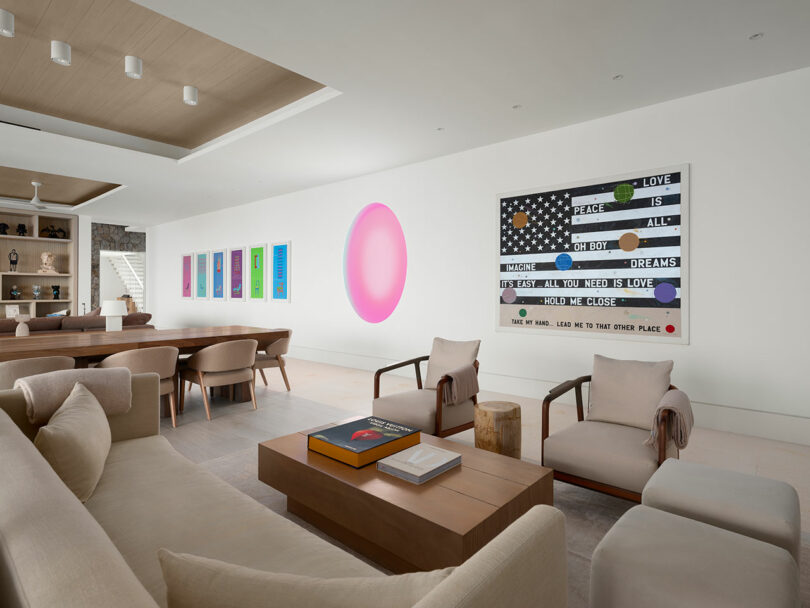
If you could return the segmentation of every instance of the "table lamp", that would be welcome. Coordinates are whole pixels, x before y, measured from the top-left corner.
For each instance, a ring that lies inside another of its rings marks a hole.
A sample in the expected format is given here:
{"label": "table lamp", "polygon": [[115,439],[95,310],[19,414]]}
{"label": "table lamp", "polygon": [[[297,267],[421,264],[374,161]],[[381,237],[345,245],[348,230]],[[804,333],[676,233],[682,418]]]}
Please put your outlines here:
{"label": "table lamp", "polygon": [[100,314],[106,317],[106,331],[122,331],[122,317],[127,314],[126,302],[119,300],[104,300]]}

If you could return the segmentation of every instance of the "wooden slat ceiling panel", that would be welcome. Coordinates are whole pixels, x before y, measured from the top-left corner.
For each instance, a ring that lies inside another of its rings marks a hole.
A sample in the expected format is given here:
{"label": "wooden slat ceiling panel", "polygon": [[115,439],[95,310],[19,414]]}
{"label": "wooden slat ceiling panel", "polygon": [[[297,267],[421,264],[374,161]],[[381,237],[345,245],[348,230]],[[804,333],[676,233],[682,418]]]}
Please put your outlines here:
{"label": "wooden slat ceiling panel", "polygon": [[[15,14],[16,37],[12,39],[0,38],[0,103],[187,148],[194,148],[322,88],[323,85],[250,54],[126,0],[2,0],[2,7]],[[51,39],[66,41],[72,46],[72,65],[66,68],[49,61]],[[144,76],[140,81],[125,77],[123,65],[127,53],[143,58]],[[182,88],[186,83],[199,88],[200,104],[194,108],[182,103]]]}
{"label": "wooden slat ceiling panel", "polygon": [[118,187],[118,184],[107,183],[103,182],[5,167],[0,166],[0,197],[23,199],[29,200],[33,197],[34,189],[30,182],[39,180],[43,185],[39,189],[40,200],[47,202],[77,205]]}

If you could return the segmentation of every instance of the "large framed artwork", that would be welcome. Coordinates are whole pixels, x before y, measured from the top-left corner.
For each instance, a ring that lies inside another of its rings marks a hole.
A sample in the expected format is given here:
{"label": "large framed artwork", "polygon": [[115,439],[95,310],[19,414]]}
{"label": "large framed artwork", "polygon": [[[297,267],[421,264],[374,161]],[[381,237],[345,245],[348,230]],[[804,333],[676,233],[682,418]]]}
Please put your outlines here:
{"label": "large framed artwork", "polygon": [[210,252],[205,251],[195,253],[196,279],[196,288],[195,295],[196,299],[209,299],[210,291],[209,285],[210,263]]}
{"label": "large framed artwork", "polygon": [[266,273],[265,260],[267,247],[264,243],[259,245],[254,245],[249,248],[249,263],[250,269],[249,273],[250,283],[250,294],[249,298],[253,301],[266,300]]}
{"label": "large framed artwork", "polygon": [[181,255],[181,297],[184,299],[193,299],[193,261],[194,255],[189,253]]}
{"label": "large framed artwork", "polygon": [[244,272],[245,250],[242,246],[241,248],[234,248],[229,250],[229,298],[232,300],[240,300],[244,301],[245,297],[244,280]]}
{"label": "large framed artwork", "polygon": [[689,164],[498,195],[498,329],[517,331],[595,335],[688,344],[688,254],[689,168]]}
{"label": "large framed artwork", "polygon": [[225,250],[215,250],[211,252],[211,297],[213,300],[224,301],[226,298],[226,277],[227,259]]}
{"label": "large framed artwork", "polygon": [[288,240],[287,242],[273,243],[271,247],[272,255],[272,279],[271,283],[272,289],[272,301],[290,302],[290,256],[291,244]]}

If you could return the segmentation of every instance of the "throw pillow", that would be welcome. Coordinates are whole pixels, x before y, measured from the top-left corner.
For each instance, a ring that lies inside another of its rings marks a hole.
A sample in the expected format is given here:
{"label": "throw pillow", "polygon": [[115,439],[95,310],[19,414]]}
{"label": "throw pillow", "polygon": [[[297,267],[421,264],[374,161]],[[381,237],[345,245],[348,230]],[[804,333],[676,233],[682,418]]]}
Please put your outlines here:
{"label": "throw pillow", "polygon": [[122,318],[122,326],[133,326],[144,325],[148,323],[152,317],[151,313],[136,312],[138,313],[131,313],[127,315]]}
{"label": "throw pillow", "polygon": [[454,568],[393,576],[341,578],[328,579],[256,570],[207,558],[184,554],[176,554],[161,548],[158,554],[167,590],[168,608],[297,608],[312,606],[320,608],[410,608],[448,576]]}
{"label": "throw pillow", "polygon": [[477,357],[480,345],[480,340],[468,341],[453,341],[436,337],[434,340],[428,363],[426,380],[424,384],[425,388],[435,389],[441,377],[449,372],[474,363]]}
{"label": "throw pillow", "polygon": [[586,420],[615,423],[650,430],[654,420],[654,415],[661,399],[669,388],[673,361],[650,362],[613,359],[595,354],[590,391],[591,405]]}
{"label": "throw pillow", "polygon": [[76,383],[70,394],[49,420],[48,424],[40,428],[33,443],[60,478],[82,502],[86,502],[92,494],[102,474],[111,443],[110,427],[105,413],[95,396],[82,383]]}

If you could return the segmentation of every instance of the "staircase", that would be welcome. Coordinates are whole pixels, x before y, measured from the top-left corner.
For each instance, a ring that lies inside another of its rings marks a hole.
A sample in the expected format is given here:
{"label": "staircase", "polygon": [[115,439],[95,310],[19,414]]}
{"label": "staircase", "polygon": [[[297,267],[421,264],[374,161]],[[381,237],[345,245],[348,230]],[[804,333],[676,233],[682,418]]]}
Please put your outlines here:
{"label": "staircase", "polygon": [[108,260],[121,280],[127,288],[127,292],[132,298],[139,312],[143,312],[145,305],[144,295],[145,273],[144,253],[105,252],[104,258]]}

